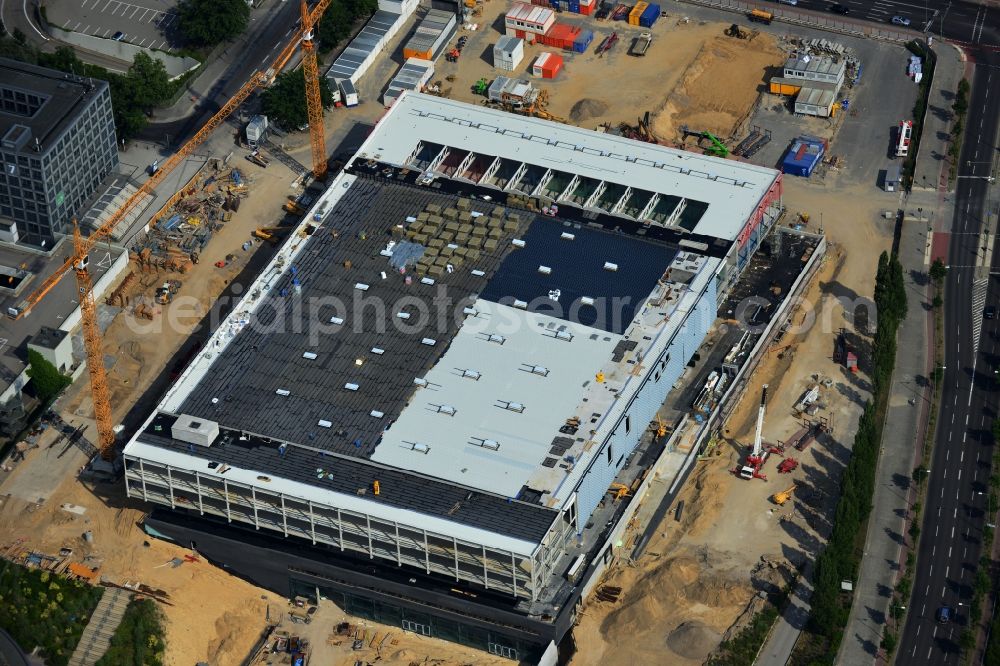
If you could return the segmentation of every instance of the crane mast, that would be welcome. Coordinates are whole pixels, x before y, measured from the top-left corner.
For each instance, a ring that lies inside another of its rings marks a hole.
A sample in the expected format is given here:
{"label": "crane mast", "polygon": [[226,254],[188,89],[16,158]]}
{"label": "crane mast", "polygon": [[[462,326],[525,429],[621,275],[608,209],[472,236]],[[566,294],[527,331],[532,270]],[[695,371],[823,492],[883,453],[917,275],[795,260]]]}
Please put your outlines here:
{"label": "crane mast", "polygon": [[325,143],[325,135],[323,121],[323,108],[320,90],[317,57],[313,36],[314,24],[305,0],[301,0],[301,7],[303,64],[312,156],[313,175],[316,180],[321,180],[325,179],[328,167]]}

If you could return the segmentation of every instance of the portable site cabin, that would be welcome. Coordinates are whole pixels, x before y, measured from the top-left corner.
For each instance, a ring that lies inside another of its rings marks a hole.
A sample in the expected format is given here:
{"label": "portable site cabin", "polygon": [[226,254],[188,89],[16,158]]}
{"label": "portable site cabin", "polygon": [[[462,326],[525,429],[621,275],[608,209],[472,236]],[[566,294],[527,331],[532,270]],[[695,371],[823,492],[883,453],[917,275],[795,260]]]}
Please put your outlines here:
{"label": "portable site cabin", "polygon": [[434,75],[434,66],[433,62],[418,58],[409,58],[389,84],[383,96],[383,102],[386,108],[391,107],[394,102],[402,95],[403,91],[421,91]]}
{"label": "portable site cabin", "polygon": [[353,83],[350,79],[345,79],[337,82],[337,86],[339,90],[343,104],[347,107],[353,107],[359,105],[359,95]]}
{"label": "portable site cabin", "polygon": [[512,71],[522,62],[524,55],[523,40],[513,36],[504,35],[499,38],[493,50],[494,68],[505,71]]}
{"label": "portable site cabin", "polygon": [[564,62],[561,55],[548,52],[542,52],[536,59],[532,67],[532,74],[537,77],[549,79],[554,79],[562,68]]}
{"label": "portable site cabin", "polygon": [[901,185],[901,168],[899,164],[891,164],[886,168],[883,184],[884,191],[891,192],[898,191]]}

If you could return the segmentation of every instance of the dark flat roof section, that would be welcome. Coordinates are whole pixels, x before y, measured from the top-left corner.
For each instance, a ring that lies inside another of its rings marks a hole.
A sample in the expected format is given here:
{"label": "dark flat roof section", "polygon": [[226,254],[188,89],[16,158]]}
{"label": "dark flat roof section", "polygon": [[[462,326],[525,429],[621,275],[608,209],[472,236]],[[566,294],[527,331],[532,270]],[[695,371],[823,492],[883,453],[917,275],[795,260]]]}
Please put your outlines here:
{"label": "dark flat roof section", "polygon": [[[5,90],[30,93],[47,99],[38,109],[30,108],[28,116],[6,111],[0,102],[0,136],[16,142],[22,152],[28,151],[38,139],[43,152],[49,148],[51,140],[56,138],[63,129],[73,121],[80,110],[89,100],[101,93],[107,83],[101,80],[76,76],[55,70],[0,57],[0,94]],[[7,135],[17,124],[30,130],[30,136],[24,137],[22,129]]]}
{"label": "dark flat roof section", "polygon": [[[364,493],[368,501],[417,512],[529,541],[540,541],[558,514],[552,509],[498,497],[406,471],[379,466],[364,460],[310,450],[291,444],[282,455],[279,451],[279,443],[253,436],[241,441],[239,432],[223,431],[217,441],[209,447],[191,445],[171,438],[170,431],[176,417],[162,413],[157,415],[141,436],[142,442],[162,448],[187,453],[205,460],[204,472],[209,472],[209,463],[220,463],[270,474],[316,487],[349,495]],[[380,493],[376,496],[370,490],[377,479],[380,485]],[[318,479],[317,468],[330,473]]]}
{"label": "dark flat roof section", "polygon": [[[184,402],[180,412],[217,421],[220,425],[349,455],[368,457],[385,429],[398,416],[414,391],[414,379],[423,376],[441,357],[456,332],[463,302],[484,287],[510,248],[510,234],[505,235],[497,249],[451,273],[443,273],[431,287],[410,271],[411,285],[379,254],[390,239],[389,228],[421,212],[428,202],[450,207],[458,199],[429,190],[360,178],[316,230],[294,264],[294,277],[288,269],[277,281],[270,294],[271,301],[260,306],[258,322],[243,327]],[[476,201],[473,210],[492,211],[494,205]],[[415,314],[405,321],[395,316],[403,308]],[[423,327],[417,327],[421,306],[427,314]],[[334,315],[344,319],[341,327],[328,324]],[[483,270],[484,276],[472,275],[471,268]],[[423,338],[434,339],[435,345],[422,344]],[[369,287],[363,291],[355,287],[361,282]],[[333,425],[325,428],[318,425],[321,420]]]}
{"label": "dark flat roof section", "polygon": [[[522,237],[526,246],[510,253],[482,294],[484,299],[509,305],[516,299],[528,303],[527,310],[541,313],[619,334],[623,334],[640,306],[652,291],[678,252],[676,248],[625,234],[539,217]],[[581,296],[594,299],[594,305],[582,305]],[[614,264],[616,269],[605,268],[605,264]],[[563,234],[573,235],[571,241]]]}

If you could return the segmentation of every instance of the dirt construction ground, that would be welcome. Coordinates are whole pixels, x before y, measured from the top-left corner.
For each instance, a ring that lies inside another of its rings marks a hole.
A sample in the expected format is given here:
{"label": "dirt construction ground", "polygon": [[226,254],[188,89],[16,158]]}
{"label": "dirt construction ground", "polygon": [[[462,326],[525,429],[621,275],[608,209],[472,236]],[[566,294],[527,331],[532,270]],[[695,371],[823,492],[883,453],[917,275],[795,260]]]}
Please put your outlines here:
{"label": "dirt construction ground", "polygon": [[[853,332],[853,317],[845,312],[839,300],[872,296],[877,255],[891,244],[892,223],[879,219],[882,202],[865,184],[832,192],[814,184],[795,180],[786,187],[785,202],[791,212],[808,212],[815,221],[823,211],[830,246],[824,263],[805,294],[805,304],[792,318],[800,334],[785,337],[754,372],[747,390],[725,427],[725,438],[709,459],[700,462],[678,498],[686,504],[682,524],[667,518],[637,565],[616,568],[605,583],[627,590],[616,606],[591,600],[574,632],[579,666],[649,663],[699,664],[760,605],[753,593],[772,590],[790,579],[789,573],[815,554],[828,530],[837,484],[852,441],[860,409],[869,392],[865,347],[860,347],[861,373],[849,374],[832,361],[834,336],[842,326]],[[833,436],[823,437],[803,452],[789,451],[801,465],[791,475],[777,473],[778,457],[772,456],[765,469],[768,480],[740,481],[730,471],[740,459],[739,444],[752,442],[761,384],[769,384],[767,415],[763,432],[765,443],[785,440],[800,427],[791,407],[816,382],[815,375],[832,379],[831,388],[822,388],[820,416],[833,420]],[[793,498],[779,508],[769,496],[796,483]]]}
{"label": "dirt construction ground", "polygon": [[[645,57],[632,57],[627,52],[633,40],[643,29],[620,22],[596,21],[562,12],[557,20],[592,29],[596,35],[586,53],[574,53],[540,45],[524,45],[525,57],[512,73],[493,69],[492,49],[503,28],[503,15],[510,3],[492,0],[482,5],[483,13],[474,19],[480,26],[477,31],[460,30],[469,40],[457,63],[438,61],[434,78],[449,98],[480,104],[485,98],[472,93],[472,85],[483,76],[491,81],[498,75],[526,78],[549,92],[548,112],[575,125],[594,130],[604,122],[616,127],[621,122],[635,123],[639,114],[651,112],[653,133],[669,144],[679,140],[682,124],[726,139],[747,117],[767,79],[768,68],[779,67],[785,60],[774,36],[762,32],[745,41],[723,35],[729,24],[684,22],[674,14],[657,22],[652,29],[653,43]],[[531,77],[531,64],[543,51],[557,51],[565,57],[565,67],[554,81]],[[594,55],[599,42],[614,30],[621,37],[611,51],[601,56]]]}

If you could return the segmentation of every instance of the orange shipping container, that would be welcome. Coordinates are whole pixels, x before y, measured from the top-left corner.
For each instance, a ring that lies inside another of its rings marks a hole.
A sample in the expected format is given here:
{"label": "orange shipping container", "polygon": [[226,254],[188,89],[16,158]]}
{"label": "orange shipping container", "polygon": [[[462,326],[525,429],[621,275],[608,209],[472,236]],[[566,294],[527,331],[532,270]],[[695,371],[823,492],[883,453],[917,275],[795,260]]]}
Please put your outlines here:
{"label": "orange shipping container", "polygon": [[404,48],[403,53],[404,59],[415,58],[426,60],[430,61],[433,60],[431,50],[421,52],[408,48]]}
{"label": "orange shipping container", "polygon": [[534,76],[548,79],[552,79],[556,77],[563,66],[563,59],[561,55],[543,51],[532,65],[532,72]]}
{"label": "orange shipping container", "polygon": [[628,22],[629,24],[638,26],[642,13],[648,8],[648,3],[640,0],[629,13]]}
{"label": "orange shipping container", "polygon": [[794,85],[778,81],[772,80],[770,83],[770,93],[781,95],[795,95],[800,91],[801,86]]}

